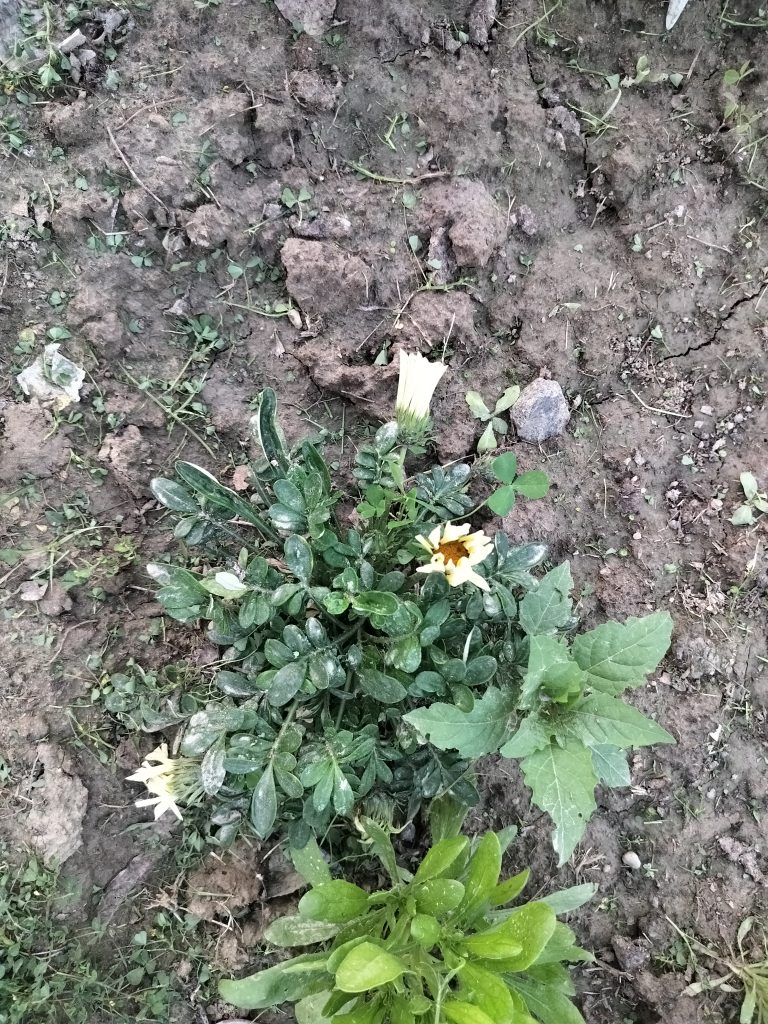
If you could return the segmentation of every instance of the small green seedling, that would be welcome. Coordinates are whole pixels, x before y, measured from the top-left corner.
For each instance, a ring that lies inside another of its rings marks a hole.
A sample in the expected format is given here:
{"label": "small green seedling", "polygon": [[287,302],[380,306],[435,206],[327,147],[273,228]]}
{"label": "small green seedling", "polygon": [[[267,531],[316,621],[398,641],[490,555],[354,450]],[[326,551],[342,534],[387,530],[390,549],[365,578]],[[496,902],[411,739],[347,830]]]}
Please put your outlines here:
{"label": "small green seedling", "polygon": [[514,506],[518,496],[535,499],[545,497],[549,490],[549,480],[544,472],[536,470],[528,471],[518,475],[516,455],[508,451],[494,459],[491,464],[491,472],[502,485],[488,497],[486,504],[493,512],[502,517],[508,514]]}
{"label": "small green seedling", "polygon": [[729,519],[730,523],[735,526],[751,526],[756,522],[755,511],[759,514],[768,513],[768,493],[760,491],[756,477],[750,472],[740,473],[740,483],[746,500],[744,504],[740,505]]}
{"label": "small green seedling", "polygon": [[739,68],[730,68],[725,71],[723,77],[723,85],[727,87],[734,86],[738,84],[745,78],[756,71],[756,68],[751,66],[751,62],[748,60],[742,63]]}
{"label": "small green seedling", "polygon": [[480,394],[475,391],[466,392],[465,399],[474,417],[487,424],[485,429],[477,445],[477,454],[482,454],[498,447],[497,434],[504,437],[509,429],[507,423],[500,415],[511,408],[519,398],[520,390],[519,385],[513,385],[505,390],[503,394],[497,401],[492,412],[488,407]]}
{"label": "small green seedling", "polygon": [[280,202],[290,211],[297,210],[299,221],[302,221],[303,211],[303,204],[310,201],[313,195],[307,188],[302,187],[297,194],[289,187],[285,187],[282,192],[280,198]]}

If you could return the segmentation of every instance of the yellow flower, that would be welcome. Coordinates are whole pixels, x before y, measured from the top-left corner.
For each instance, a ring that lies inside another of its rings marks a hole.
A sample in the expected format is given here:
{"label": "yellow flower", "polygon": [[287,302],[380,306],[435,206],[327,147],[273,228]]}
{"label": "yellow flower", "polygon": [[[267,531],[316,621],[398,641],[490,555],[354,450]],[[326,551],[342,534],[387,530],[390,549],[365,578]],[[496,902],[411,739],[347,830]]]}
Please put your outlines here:
{"label": "yellow flower", "polygon": [[482,530],[470,533],[470,524],[454,524],[448,523],[441,527],[437,526],[426,538],[420,535],[415,538],[432,556],[429,564],[418,567],[417,572],[428,573],[438,572],[444,574],[449,585],[455,587],[469,582],[485,591],[489,591],[489,586],[486,580],[472,568],[485,560],[492,550],[493,542]]}
{"label": "yellow flower", "polygon": [[194,802],[202,794],[202,788],[199,765],[196,761],[186,758],[172,758],[168,756],[167,744],[163,743],[145,757],[141,767],[126,780],[143,783],[153,796],[135,801],[137,807],[154,806],[154,815],[156,820],[167,811],[171,811],[180,821],[182,817],[177,801]]}
{"label": "yellow flower", "polygon": [[407,431],[425,430],[429,423],[430,413],[430,405],[434,392],[447,369],[446,365],[441,362],[431,362],[419,353],[408,353],[400,351],[399,378],[395,409],[398,426]]}

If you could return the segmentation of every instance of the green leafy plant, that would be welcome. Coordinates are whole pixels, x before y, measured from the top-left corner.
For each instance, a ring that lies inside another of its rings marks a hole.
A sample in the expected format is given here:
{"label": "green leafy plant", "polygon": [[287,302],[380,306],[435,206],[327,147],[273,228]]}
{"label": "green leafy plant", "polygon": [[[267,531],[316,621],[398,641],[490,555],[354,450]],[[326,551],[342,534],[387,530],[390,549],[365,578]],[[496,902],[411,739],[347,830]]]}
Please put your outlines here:
{"label": "green leafy plant", "polygon": [[[396,420],[380,428],[371,444],[359,448],[355,471],[361,487],[354,526],[341,518],[338,493],[319,449],[308,440],[289,451],[275,421],[276,397],[270,389],[262,393],[252,427],[265,457],[251,467],[252,494],[237,493],[194,464],[178,462],[175,479],[156,478],[151,485],[157,499],[178,516],[174,535],[188,546],[202,548],[197,560],[183,567],[157,563],[149,567],[166,613],[184,623],[205,622],[209,639],[221,652],[213,682],[219,695],[185,717],[179,700],[178,760],[160,748],[134,778],[147,783],[158,813],[185,803],[211,804],[210,836],[224,844],[246,823],[261,839],[280,830],[296,848],[338,826],[349,835],[349,822],[362,813],[396,829],[415,817],[423,805],[448,792],[467,806],[477,800],[471,765],[481,755],[498,752],[519,760],[536,802],[556,821],[555,845],[563,860],[570,855],[594,806],[595,784],[626,785],[630,778],[622,750],[634,745],[672,741],[666,732],[617,697],[626,686],[639,686],[669,645],[670,621],[666,613],[607,625],[567,640],[574,628],[569,565],[558,566],[538,582],[531,573],[547,555],[540,543],[511,547],[503,532],[491,535],[451,521],[472,514],[470,465],[439,466],[408,476],[408,452],[423,452],[429,429],[429,400],[445,368],[426,362],[431,378],[415,356],[403,361]],[[545,494],[546,478],[539,472],[517,474],[515,457],[510,452],[491,461],[490,470],[500,485],[486,500],[496,512],[509,508],[517,495]]]}
{"label": "green leafy plant", "polygon": [[729,518],[729,522],[736,526],[751,526],[756,522],[755,511],[760,515],[768,512],[768,493],[760,491],[757,479],[751,472],[742,472],[740,476],[740,482],[745,498],[745,503],[739,506]]}
{"label": "green leafy plant", "polygon": [[406,1024],[444,1022],[451,1024],[575,1024],[584,1021],[570,999],[574,991],[565,962],[591,961],[593,956],[578,946],[571,928],[557,920],[557,914],[577,908],[594,894],[594,886],[584,885],[512,907],[529,879],[527,870],[500,882],[502,856],[513,831],[489,832],[473,841],[448,829],[448,835],[435,828],[439,837],[413,874],[398,866],[388,835],[369,819],[360,821],[362,832],[388,872],[391,887],[371,893],[344,879],[334,879],[320,852],[302,857],[297,865],[312,886],[300,901],[297,914],[275,920],[265,934],[272,947],[289,948],[326,944],[322,951],[305,953],[243,979],[221,981],[220,993],[228,1002],[245,1009],[265,1009],[291,1001],[299,1024]]}
{"label": "green leafy plant", "polygon": [[508,430],[508,424],[500,415],[510,409],[518,399],[520,394],[520,386],[514,385],[505,390],[503,394],[496,402],[492,411],[488,407],[480,394],[475,391],[466,392],[465,399],[474,417],[487,425],[477,445],[477,452],[481,454],[495,449],[498,445],[496,435],[505,436]]}

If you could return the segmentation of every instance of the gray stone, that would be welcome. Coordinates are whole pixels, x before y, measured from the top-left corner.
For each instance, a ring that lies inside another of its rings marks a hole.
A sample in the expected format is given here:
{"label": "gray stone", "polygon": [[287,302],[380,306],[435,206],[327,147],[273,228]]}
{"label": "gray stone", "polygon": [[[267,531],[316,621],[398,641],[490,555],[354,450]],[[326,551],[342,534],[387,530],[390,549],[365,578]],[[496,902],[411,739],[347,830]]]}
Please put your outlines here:
{"label": "gray stone", "polygon": [[539,378],[524,388],[518,400],[512,408],[511,417],[519,438],[532,443],[538,443],[562,433],[570,418],[568,405],[560,385],[555,381]]}
{"label": "gray stone", "polygon": [[337,0],[275,0],[275,5],[282,15],[294,26],[300,25],[306,34],[315,38],[320,38],[329,26],[334,14]]}
{"label": "gray stone", "polygon": [[8,56],[12,51],[14,43],[21,35],[18,20],[18,16],[21,6],[21,0],[0,0],[0,59]]}

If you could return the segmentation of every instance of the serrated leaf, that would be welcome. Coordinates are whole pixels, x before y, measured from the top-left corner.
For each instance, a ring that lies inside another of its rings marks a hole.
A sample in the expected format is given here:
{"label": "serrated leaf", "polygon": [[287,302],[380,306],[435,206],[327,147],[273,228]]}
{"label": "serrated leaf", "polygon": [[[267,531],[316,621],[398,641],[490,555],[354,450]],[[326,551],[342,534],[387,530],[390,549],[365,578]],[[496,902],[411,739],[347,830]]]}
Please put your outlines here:
{"label": "serrated leaf", "polygon": [[264,936],[267,941],[276,946],[283,947],[291,947],[311,945],[333,938],[339,931],[338,925],[327,921],[309,920],[297,915],[279,918],[273,922],[265,929]]}
{"label": "serrated leaf", "polygon": [[515,701],[511,695],[491,686],[480,700],[476,701],[471,711],[463,712],[453,705],[442,703],[436,703],[427,708],[413,710],[402,718],[442,750],[456,749],[462,757],[477,758],[496,751],[508,735],[509,718],[514,710]]}
{"label": "serrated leaf", "polygon": [[552,844],[559,856],[558,866],[562,865],[570,857],[583,834],[590,816],[596,808],[594,790],[598,780],[593,768],[591,751],[576,740],[572,740],[561,746],[553,742],[546,748],[536,751],[522,760],[520,764],[527,785],[531,788],[533,802],[550,815],[556,827]]}
{"label": "serrated leaf", "polygon": [[466,403],[475,417],[484,421],[488,420],[492,415],[481,395],[475,391],[468,391],[465,396]]}
{"label": "serrated leaf", "polygon": [[663,743],[675,743],[675,739],[655,722],[645,716],[635,708],[608,694],[595,693],[578,701],[567,709],[566,715],[558,721],[558,729],[578,739],[586,746],[593,747],[607,744],[621,749]]}
{"label": "serrated leaf", "polygon": [[657,667],[668,649],[673,625],[671,616],[666,612],[656,612],[642,618],[629,618],[623,623],[609,622],[575,638],[571,651],[578,664],[588,674],[588,684],[594,688],[609,694],[617,694],[627,687],[637,686],[644,682],[647,675]]}
{"label": "serrated leaf", "polygon": [[545,635],[535,635],[530,637],[528,662],[527,671],[524,678],[519,701],[519,708],[526,709],[533,707],[537,700],[540,688],[547,672],[558,667],[572,665],[579,671],[578,667],[572,658],[565,642],[558,638]]}
{"label": "serrated leaf", "polygon": [[271,764],[264,772],[253,792],[250,808],[250,818],[251,824],[257,836],[262,839],[267,838],[271,832],[277,816],[277,801],[273,770]]}
{"label": "serrated leaf", "polygon": [[500,752],[503,757],[518,759],[527,756],[537,750],[542,749],[549,744],[552,730],[548,728],[535,716],[530,715],[523,719],[517,730],[508,742],[501,747]]}
{"label": "serrated leaf", "polygon": [[608,745],[597,745],[592,748],[592,758],[595,771],[601,783],[612,788],[620,788],[632,784],[626,754],[616,747]]}
{"label": "serrated leaf", "polygon": [[570,592],[573,585],[569,562],[564,562],[546,574],[535,589],[528,592],[520,603],[519,610],[519,622],[524,631],[531,636],[553,632],[566,626],[570,620],[572,611]]}

